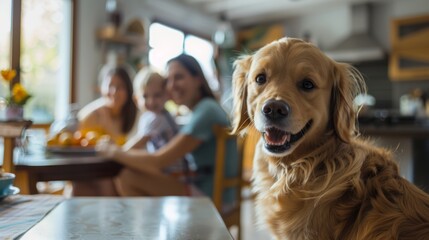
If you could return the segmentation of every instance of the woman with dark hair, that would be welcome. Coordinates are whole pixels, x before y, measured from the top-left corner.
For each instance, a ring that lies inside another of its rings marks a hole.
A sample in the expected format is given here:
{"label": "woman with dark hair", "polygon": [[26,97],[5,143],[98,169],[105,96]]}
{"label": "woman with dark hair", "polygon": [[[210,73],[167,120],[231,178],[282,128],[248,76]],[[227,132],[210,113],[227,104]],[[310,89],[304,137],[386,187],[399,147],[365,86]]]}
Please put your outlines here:
{"label": "woman with dark hair", "polygon": [[[99,135],[104,134],[109,135],[112,140],[118,144],[123,144],[128,137],[133,135],[138,110],[133,100],[133,88],[132,81],[127,70],[121,67],[111,68],[103,78],[101,84],[101,97],[90,103],[80,110],[78,114],[79,124],[79,129],[83,132],[92,131]],[[89,182],[73,182],[73,195],[86,196],[93,195],[97,196],[102,195],[117,195],[113,187],[113,183],[111,179],[100,179],[100,180]]]}
{"label": "woman with dark hair", "polygon": [[109,135],[114,139],[120,139],[128,135],[134,127],[138,110],[133,100],[133,88],[132,81],[128,73],[124,68],[117,67],[111,69],[104,77],[101,86],[101,97],[85,106],[78,114],[78,118],[80,123],[79,128],[85,131],[88,130],[94,130]]}
{"label": "woman with dark hair", "polygon": [[[178,105],[186,105],[192,112],[189,122],[180,129],[178,134],[174,137],[164,146],[154,153],[150,153],[137,149],[125,150],[108,145],[101,145],[98,149],[101,154],[111,157],[125,166],[115,182],[116,189],[120,195],[127,196],[147,195],[154,196],[181,195],[189,195],[190,187],[178,178],[165,173],[165,169],[172,165],[176,160],[190,155],[196,166],[197,177],[192,179],[192,189],[205,195],[212,196],[216,145],[213,130],[214,125],[230,126],[229,117],[216,100],[196,59],[186,54],[182,54],[168,61],[167,71],[168,75],[167,82],[167,88],[173,101]],[[236,175],[238,170],[237,162],[238,160],[236,142],[231,140],[227,144],[228,160],[225,167],[226,174],[230,176]],[[227,195],[233,197],[232,193]]]}

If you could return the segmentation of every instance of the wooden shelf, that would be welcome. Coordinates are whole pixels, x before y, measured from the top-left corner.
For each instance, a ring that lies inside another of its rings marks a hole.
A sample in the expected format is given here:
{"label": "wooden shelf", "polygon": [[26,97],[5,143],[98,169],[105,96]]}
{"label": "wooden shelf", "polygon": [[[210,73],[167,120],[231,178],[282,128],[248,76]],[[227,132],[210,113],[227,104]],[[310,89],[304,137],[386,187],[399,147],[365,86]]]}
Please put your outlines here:
{"label": "wooden shelf", "polygon": [[116,28],[112,25],[106,25],[100,28],[96,31],[95,36],[98,41],[101,51],[102,62],[106,64],[109,60],[107,56],[111,53],[116,54],[117,62],[125,62],[131,65],[137,69],[139,68],[139,64],[142,60],[140,59],[147,59],[147,39],[145,38],[144,23],[142,20],[136,18],[131,21],[125,26],[120,28]]}
{"label": "wooden shelf", "polygon": [[98,34],[97,32],[97,37],[100,41],[104,41],[113,43],[131,45],[137,45],[142,44],[144,43],[144,39],[140,36],[123,35],[119,35],[107,36],[107,35],[100,32]]}
{"label": "wooden shelf", "polygon": [[392,53],[390,57],[389,68],[389,75],[392,80],[425,80],[429,79],[429,15],[397,19],[396,19],[391,22],[391,33]]}

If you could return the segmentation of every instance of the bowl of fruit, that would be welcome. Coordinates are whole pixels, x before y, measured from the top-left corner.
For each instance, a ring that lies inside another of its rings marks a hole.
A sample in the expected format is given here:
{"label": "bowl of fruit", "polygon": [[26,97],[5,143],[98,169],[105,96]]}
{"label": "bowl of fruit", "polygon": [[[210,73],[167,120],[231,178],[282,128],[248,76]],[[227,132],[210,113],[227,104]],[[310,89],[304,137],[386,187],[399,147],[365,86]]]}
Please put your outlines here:
{"label": "bowl of fruit", "polygon": [[86,130],[88,131],[83,130],[71,131],[64,130],[57,133],[51,135],[48,139],[46,145],[46,150],[50,152],[57,153],[95,153],[95,147],[98,140],[102,138],[106,134],[102,134],[100,131],[92,130]]}

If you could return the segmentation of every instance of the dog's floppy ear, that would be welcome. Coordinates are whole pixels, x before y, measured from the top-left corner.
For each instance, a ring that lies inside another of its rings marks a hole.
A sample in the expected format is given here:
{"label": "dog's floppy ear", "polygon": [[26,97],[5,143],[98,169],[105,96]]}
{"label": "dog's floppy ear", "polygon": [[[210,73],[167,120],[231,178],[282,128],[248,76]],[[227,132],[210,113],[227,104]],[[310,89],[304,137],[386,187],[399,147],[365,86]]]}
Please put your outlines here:
{"label": "dog's floppy ear", "polygon": [[362,76],[355,68],[350,65],[342,63],[334,63],[334,82],[332,92],[331,101],[332,121],[335,133],[343,142],[350,142],[351,138],[357,134],[356,119],[357,121],[358,108],[354,104],[354,98],[359,94],[366,93],[366,86]]}
{"label": "dog's floppy ear", "polygon": [[241,57],[234,62],[234,69],[232,81],[233,81],[232,85],[233,89],[233,109],[234,115],[233,124],[233,128],[232,133],[236,134],[245,129],[250,123],[249,113],[248,115],[246,100],[247,102],[247,89],[246,78],[251,65],[252,57],[251,55],[246,55]]}

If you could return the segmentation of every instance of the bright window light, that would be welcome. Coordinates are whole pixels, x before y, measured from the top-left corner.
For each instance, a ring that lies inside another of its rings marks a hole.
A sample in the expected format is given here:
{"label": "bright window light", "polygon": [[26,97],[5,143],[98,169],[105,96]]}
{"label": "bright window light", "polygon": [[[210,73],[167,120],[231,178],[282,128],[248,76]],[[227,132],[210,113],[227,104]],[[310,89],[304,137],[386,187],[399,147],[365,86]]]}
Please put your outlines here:
{"label": "bright window light", "polygon": [[214,52],[212,44],[208,41],[198,37],[192,35],[188,35],[185,40],[185,53],[186,53],[196,58],[199,62],[204,72],[208,82],[210,86],[213,91],[219,91],[219,83],[215,71],[213,56]]}
{"label": "bright window light", "polygon": [[24,118],[29,118],[38,123],[48,123],[57,118],[61,119],[65,117],[68,111],[70,87],[71,25],[71,2],[67,0],[60,0],[56,1],[46,0],[22,0],[22,40],[21,63],[21,81],[28,89],[33,96],[25,106]]}
{"label": "bright window light", "polygon": [[178,55],[183,52],[184,33],[175,29],[166,26],[158,23],[154,23],[150,25],[149,34],[149,46],[152,48],[149,52],[149,61],[152,66],[160,71],[164,71],[168,60]]}
{"label": "bright window light", "polygon": [[[10,50],[11,24],[11,0],[0,0],[0,69],[10,68],[10,53],[9,48]],[[8,86],[0,83],[0,96],[6,96],[9,91]]]}
{"label": "bright window light", "polygon": [[214,51],[211,42],[193,35],[186,35],[181,31],[164,25],[159,23],[154,23],[150,25],[149,34],[149,45],[151,48],[149,52],[149,63],[155,68],[161,71],[165,71],[168,60],[184,52],[196,58],[200,64],[209,83],[209,84],[213,91],[219,91],[219,83],[216,76],[213,57]]}

